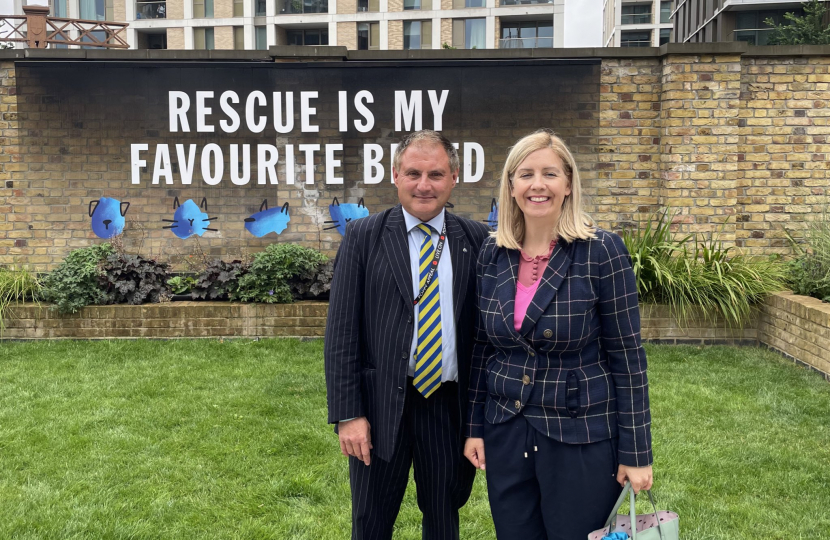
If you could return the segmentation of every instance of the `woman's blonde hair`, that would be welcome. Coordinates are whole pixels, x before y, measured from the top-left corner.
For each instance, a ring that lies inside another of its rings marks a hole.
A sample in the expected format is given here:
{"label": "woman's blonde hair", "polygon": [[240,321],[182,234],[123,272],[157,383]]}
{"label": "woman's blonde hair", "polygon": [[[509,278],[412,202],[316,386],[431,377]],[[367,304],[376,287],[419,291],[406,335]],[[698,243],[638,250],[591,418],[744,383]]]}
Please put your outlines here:
{"label": "woman's blonde hair", "polygon": [[577,239],[595,238],[595,228],[593,220],[582,209],[582,191],[578,170],[572,154],[564,142],[550,130],[542,129],[520,139],[510,150],[503,169],[499,193],[498,228],[494,234],[497,246],[519,250],[524,239],[525,226],[523,213],[510,193],[514,175],[520,164],[533,152],[547,148],[552,149],[561,160],[570,184],[571,192],[564,200],[559,220],[555,230],[556,234],[569,243]]}

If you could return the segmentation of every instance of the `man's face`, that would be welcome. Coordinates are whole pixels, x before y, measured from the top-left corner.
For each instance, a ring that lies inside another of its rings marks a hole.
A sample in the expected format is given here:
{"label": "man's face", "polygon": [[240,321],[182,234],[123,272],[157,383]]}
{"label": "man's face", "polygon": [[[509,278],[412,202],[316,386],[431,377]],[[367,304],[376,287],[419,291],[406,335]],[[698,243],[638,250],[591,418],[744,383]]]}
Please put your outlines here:
{"label": "man's face", "polygon": [[393,170],[393,175],[401,204],[410,214],[425,222],[439,214],[446,204],[457,181],[457,173],[450,170],[449,159],[446,150],[438,143],[424,143],[409,146],[401,157],[399,170]]}

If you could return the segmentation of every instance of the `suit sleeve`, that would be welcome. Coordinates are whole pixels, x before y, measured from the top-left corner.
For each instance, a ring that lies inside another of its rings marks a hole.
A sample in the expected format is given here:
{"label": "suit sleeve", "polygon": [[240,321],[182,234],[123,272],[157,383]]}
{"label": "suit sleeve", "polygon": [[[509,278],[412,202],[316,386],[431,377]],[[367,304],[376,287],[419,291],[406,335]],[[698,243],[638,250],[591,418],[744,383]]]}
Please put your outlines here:
{"label": "suit sleeve", "polygon": [[482,315],[480,309],[480,299],[482,292],[482,283],[486,266],[483,260],[488,258],[490,242],[488,240],[482,248],[476,266],[476,319],[474,340],[470,371],[468,415],[465,430],[466,437],[482,438],[485,419],[485,404],[487,392],[486,362],[493,352],[493,347],[489,340],[484,327]]}
{"label": "suit sleeve", "polygon": [[365,271],[359,245],[360,230],[355,227],[359,222],[355,221],[349,224],[336,256],[325,335],[325,349],[324,353],[328,408],[328,422],[332,423],[366,415],[361,393],[361,327],[363,304]]}
{"label": "suit sleeve", "polygon": [[599,293],[598,308],[601,325],[601,343],[608,356],[610,368],[616,391],[617,417],[619,435],[618,454],[619,463],[628,466],[649,466],[652,462],[651,435],[650,428],[651,420],[649,404],[646,355],[641,343],[639,307],[635,276],[631,267],[629,254],[621,238],[615,233],[602,232],[599,254]]}

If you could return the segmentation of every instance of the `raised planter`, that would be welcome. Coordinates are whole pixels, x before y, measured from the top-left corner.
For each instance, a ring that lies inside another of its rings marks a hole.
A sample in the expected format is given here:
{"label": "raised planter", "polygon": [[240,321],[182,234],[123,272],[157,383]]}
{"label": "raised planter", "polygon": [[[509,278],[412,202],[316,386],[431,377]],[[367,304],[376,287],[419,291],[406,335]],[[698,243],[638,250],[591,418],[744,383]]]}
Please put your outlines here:
{"label": "raised planter", "polygon": [[[7,318],[3,339],[29,340],[36,339],[187,338],[324,337],[328,302],[303,301],[292,304],[253,304],[205,301],[185,301],[137,306],[121,305],[88,307],[73,315],[60,315],[45,307],[28,304],[13,309],[12,316]],[[800,363],[819,371],[830,381],[830,305],[811,298],[785,293],[772,295],[761,307],[757,316],[742,328],[731,328],[723,324],[692,319],[682,329],[673,321],[667,307],[647,304],[641,307],[642,336],[645,341],[662,343],[758,345],[763,344]]]}

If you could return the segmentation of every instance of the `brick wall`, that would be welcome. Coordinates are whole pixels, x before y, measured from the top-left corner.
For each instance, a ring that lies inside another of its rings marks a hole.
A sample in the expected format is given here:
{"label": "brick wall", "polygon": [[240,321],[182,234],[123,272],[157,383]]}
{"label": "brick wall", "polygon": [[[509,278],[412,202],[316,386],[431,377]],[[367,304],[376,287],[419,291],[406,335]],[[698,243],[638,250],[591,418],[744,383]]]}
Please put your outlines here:
{"label": "brick wall", "polygon": [[113,13],[114,21],[118,21],[122,22],[126,20],[126,0],[114,0],[113,5]]}
{"label": "brick wall", "polygon": [[167,43],[168,49],[184,49],[184,28],[167,28]]}
{"label": "brick wall", "polygon": [[[388,12],[398,12],[403,11],[403,0],[388,0]],[[429,1],[431,0],[424,0]]]}
{"label": "brick wall", "polygon": [[214,0],[214,18],[233,18],[233,0]]}
{"label": "brick wall", "polygon": [[794,295],[790,293],[782,293],[772,296],[761,308],[761,314],[758,326],[758,338],[763,343],[793,359],[810,366],[822,373],[830,380],[830,324],[830,305],[813,298]]}
{"label": "brick wall", "polygon": [[[184,2],[189,0],[166,0],[166,17],[169,19],[174,19],[179,20],[184,18]],[[168,31],[168,49],[184,49],[184,44],[182,39],[181,46],[171,46],[170,37],[171,31],[175,30],[171,28]],[[177,30],[184,30],[182,29],[176,29]]]}
{"label": "brick wall", "polygon": [[[357,0],[337,0],[337,14],[353,14],[357,12]],[[341,42],[339,31],[338,34],[338,45],[347,46],[350,50],[353,48],[348,46],[342,40]],[[344,23],[337,23],[340,24],[346,24]]]}
{"label": "brick wall", "polygon": [[390,20],[388,23],[388,50],[403,50],[403,21],[399,20]]}
{"label": "brick wall", "polygon": [[[350,22],[340,23],[337,23],[337,44],[344,47],[348,50],[357,50],[357,28],[355,22]],[[340,2],[338,2],[338,11],[340,8]]]}
{"label": "brick wall", "polygon": [[218,26],[214,28],[214,41],[215,49],[220,50],[230,50],[234,49],[234,44],[233,27],[229,26]]}
{"label": "brick wall", "polygon": [[441,38],[441,42],[437,48],[442,48],[444,43],[447,43],[448,45],[452,45],[452,19],[444,18],[440,19],[441,29],[440,34]]}

